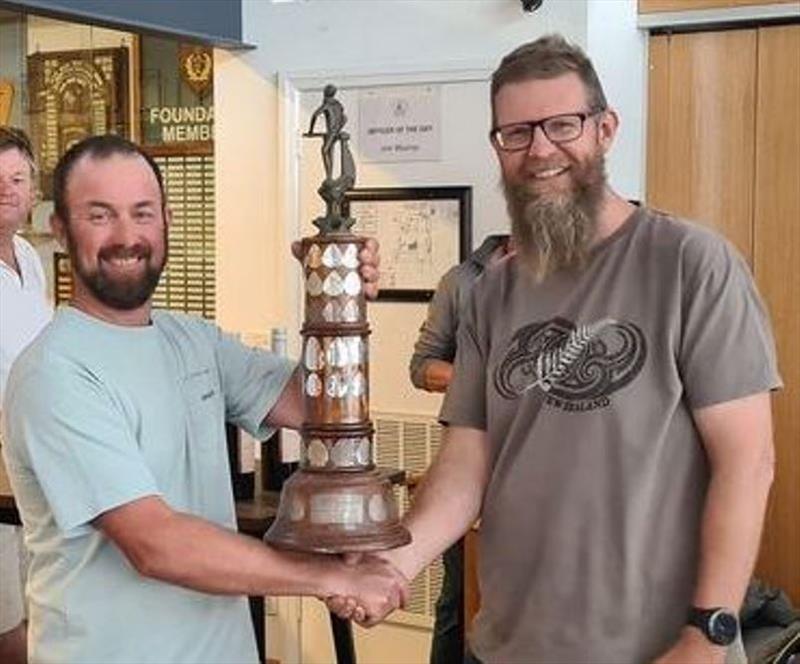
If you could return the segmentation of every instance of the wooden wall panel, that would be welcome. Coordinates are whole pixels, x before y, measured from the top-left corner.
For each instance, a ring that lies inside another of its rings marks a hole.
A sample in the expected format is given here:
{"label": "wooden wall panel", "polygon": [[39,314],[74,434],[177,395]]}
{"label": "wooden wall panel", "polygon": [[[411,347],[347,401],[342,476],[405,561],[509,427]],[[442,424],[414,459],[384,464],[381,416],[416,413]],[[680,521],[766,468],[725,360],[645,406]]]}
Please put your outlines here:
{"label": "wooden wall panel", "polygon": [[647,146],[646,159],[646,188],[648,204],[667,208],[678,205],[678,201],[674,200],[678,185],[673,183],[673,174],[668,166],[673,160],[671,150],[671,123],[672,115],[666,107],[670,98],[670,35],[660,35],[649,37],[649,65]]}
{"label": "wooden wall panel", "polygon": [[784,26],[758,30],[758,79],[756,143],[754,238],[754,265],[757,282],[770,310],[778,347],[780,367],[785,387],[774,399],[776,455],[776,473],[757,572],[766,579],[790,592],[795,605],[800,605],[800,25]]}
{"label": "wooden wall panel", "polygon": [[753,29],[719,32],[664,35],[651,37],[650,64],[651,81],[648,114],[647,202],[652,206],[713,226],[732,240],[748,260],[752,260],[752,221],[755,136],[756,33]]}
{"label": "wooden wall panel", "polygon": [[638,0],[638,10],[639,14],[665,12],[682,12],[696,10],[721,9],[748,6],[797,3],[797,0]]}

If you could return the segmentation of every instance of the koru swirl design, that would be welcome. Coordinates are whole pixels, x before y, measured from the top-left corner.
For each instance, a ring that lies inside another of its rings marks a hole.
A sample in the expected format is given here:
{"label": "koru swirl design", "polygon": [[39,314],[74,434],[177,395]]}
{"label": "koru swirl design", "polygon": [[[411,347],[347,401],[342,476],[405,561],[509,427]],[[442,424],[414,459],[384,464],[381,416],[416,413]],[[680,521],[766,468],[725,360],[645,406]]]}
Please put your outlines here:
{"label": "koru swirl design", "polygon": [[577,326],[565,318],[557,317],[548,321],[535,323],[522,327],[514,333],[505,356],[494,371],[494,385],[499,394],[507,399],[514,399],[532,390],[537,390],[557,400],[568,402],[577,402],[601,399],[610,395],[631,382],[639,373],[645,361],[647,353],[646,338],[637,325],[608,318],[590,324]]}

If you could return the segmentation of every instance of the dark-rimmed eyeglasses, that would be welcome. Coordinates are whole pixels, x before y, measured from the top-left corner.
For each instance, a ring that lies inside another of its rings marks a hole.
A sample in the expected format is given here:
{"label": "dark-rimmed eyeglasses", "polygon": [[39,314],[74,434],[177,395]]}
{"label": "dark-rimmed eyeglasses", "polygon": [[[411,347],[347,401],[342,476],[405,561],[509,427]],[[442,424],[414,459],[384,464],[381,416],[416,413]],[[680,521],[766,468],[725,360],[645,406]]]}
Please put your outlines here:
{"label": "dark-rimmed eyeglasses", "polygon": [[494,144],[501,150],[510,152],[528,150],[532,144],[536,128],[540,127],[547,139],[556,145],[573,141],[582,136],[585,121],[589,118],[602,112],[606,109],[592,111],[561,114],[549,117],[536,121],[514,123],[497,127],[491,130],[490,137]]}

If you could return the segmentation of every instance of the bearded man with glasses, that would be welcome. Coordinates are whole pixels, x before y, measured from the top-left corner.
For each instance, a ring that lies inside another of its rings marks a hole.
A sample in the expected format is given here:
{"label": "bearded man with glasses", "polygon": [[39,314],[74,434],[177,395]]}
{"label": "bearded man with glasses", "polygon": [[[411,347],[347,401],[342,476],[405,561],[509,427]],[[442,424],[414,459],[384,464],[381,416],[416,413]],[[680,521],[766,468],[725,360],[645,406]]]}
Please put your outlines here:
{"label": "bearded man with glasses", "polygon": [[[383,554],[411,579],[480,518],[480,610],[471,629],[469,661],[514,663],[553,662],[686,663],[735,661],[741,652],[736,616],[756,558],[773,467],[770,391],[780,386],[770,324],[745,262],[726,241],[701,226],[626,201],[607,185],[604,162],[620,124],[585,53],[558,36],[546,36],[505,56],[491,79],[492,141],[501,168],[516,255],[487,268],[475,285],[460,322],[453,376],[439,418],[447,426],[440,452],[404,521],[414,537],[410,546]],[[348,606],[338,598],[328,603],[346,616]]]}

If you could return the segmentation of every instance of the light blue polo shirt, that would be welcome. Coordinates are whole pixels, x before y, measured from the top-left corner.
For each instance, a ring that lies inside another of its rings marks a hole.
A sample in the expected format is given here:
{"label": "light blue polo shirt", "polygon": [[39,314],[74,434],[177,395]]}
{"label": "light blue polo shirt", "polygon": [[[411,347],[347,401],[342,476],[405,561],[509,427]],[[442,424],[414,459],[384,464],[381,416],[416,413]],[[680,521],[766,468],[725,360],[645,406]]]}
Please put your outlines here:
{"label": "light blue polo shirt", "polygon": [[123,327],[104,323],[73,308],[64,308],[19,359],[11,371],[4,408],[6,432],[3,454],[25,525],[26,543],[33,555],[27,591],[30,608],[30,659],[38,663],[229,663],[258,661],[246,598],[206,594],[140,576],[113,543],[89,523],[107,510],[144,496],[160,495],[172,509],[198,516],[230,529],[236,528],[225,443],[224,421],[232,421],[260,439],[270,434],[261,421],[277,399],[294,369],[289,361],[244,346],[208,322],[180,314],[155,312],[149,327]]}

